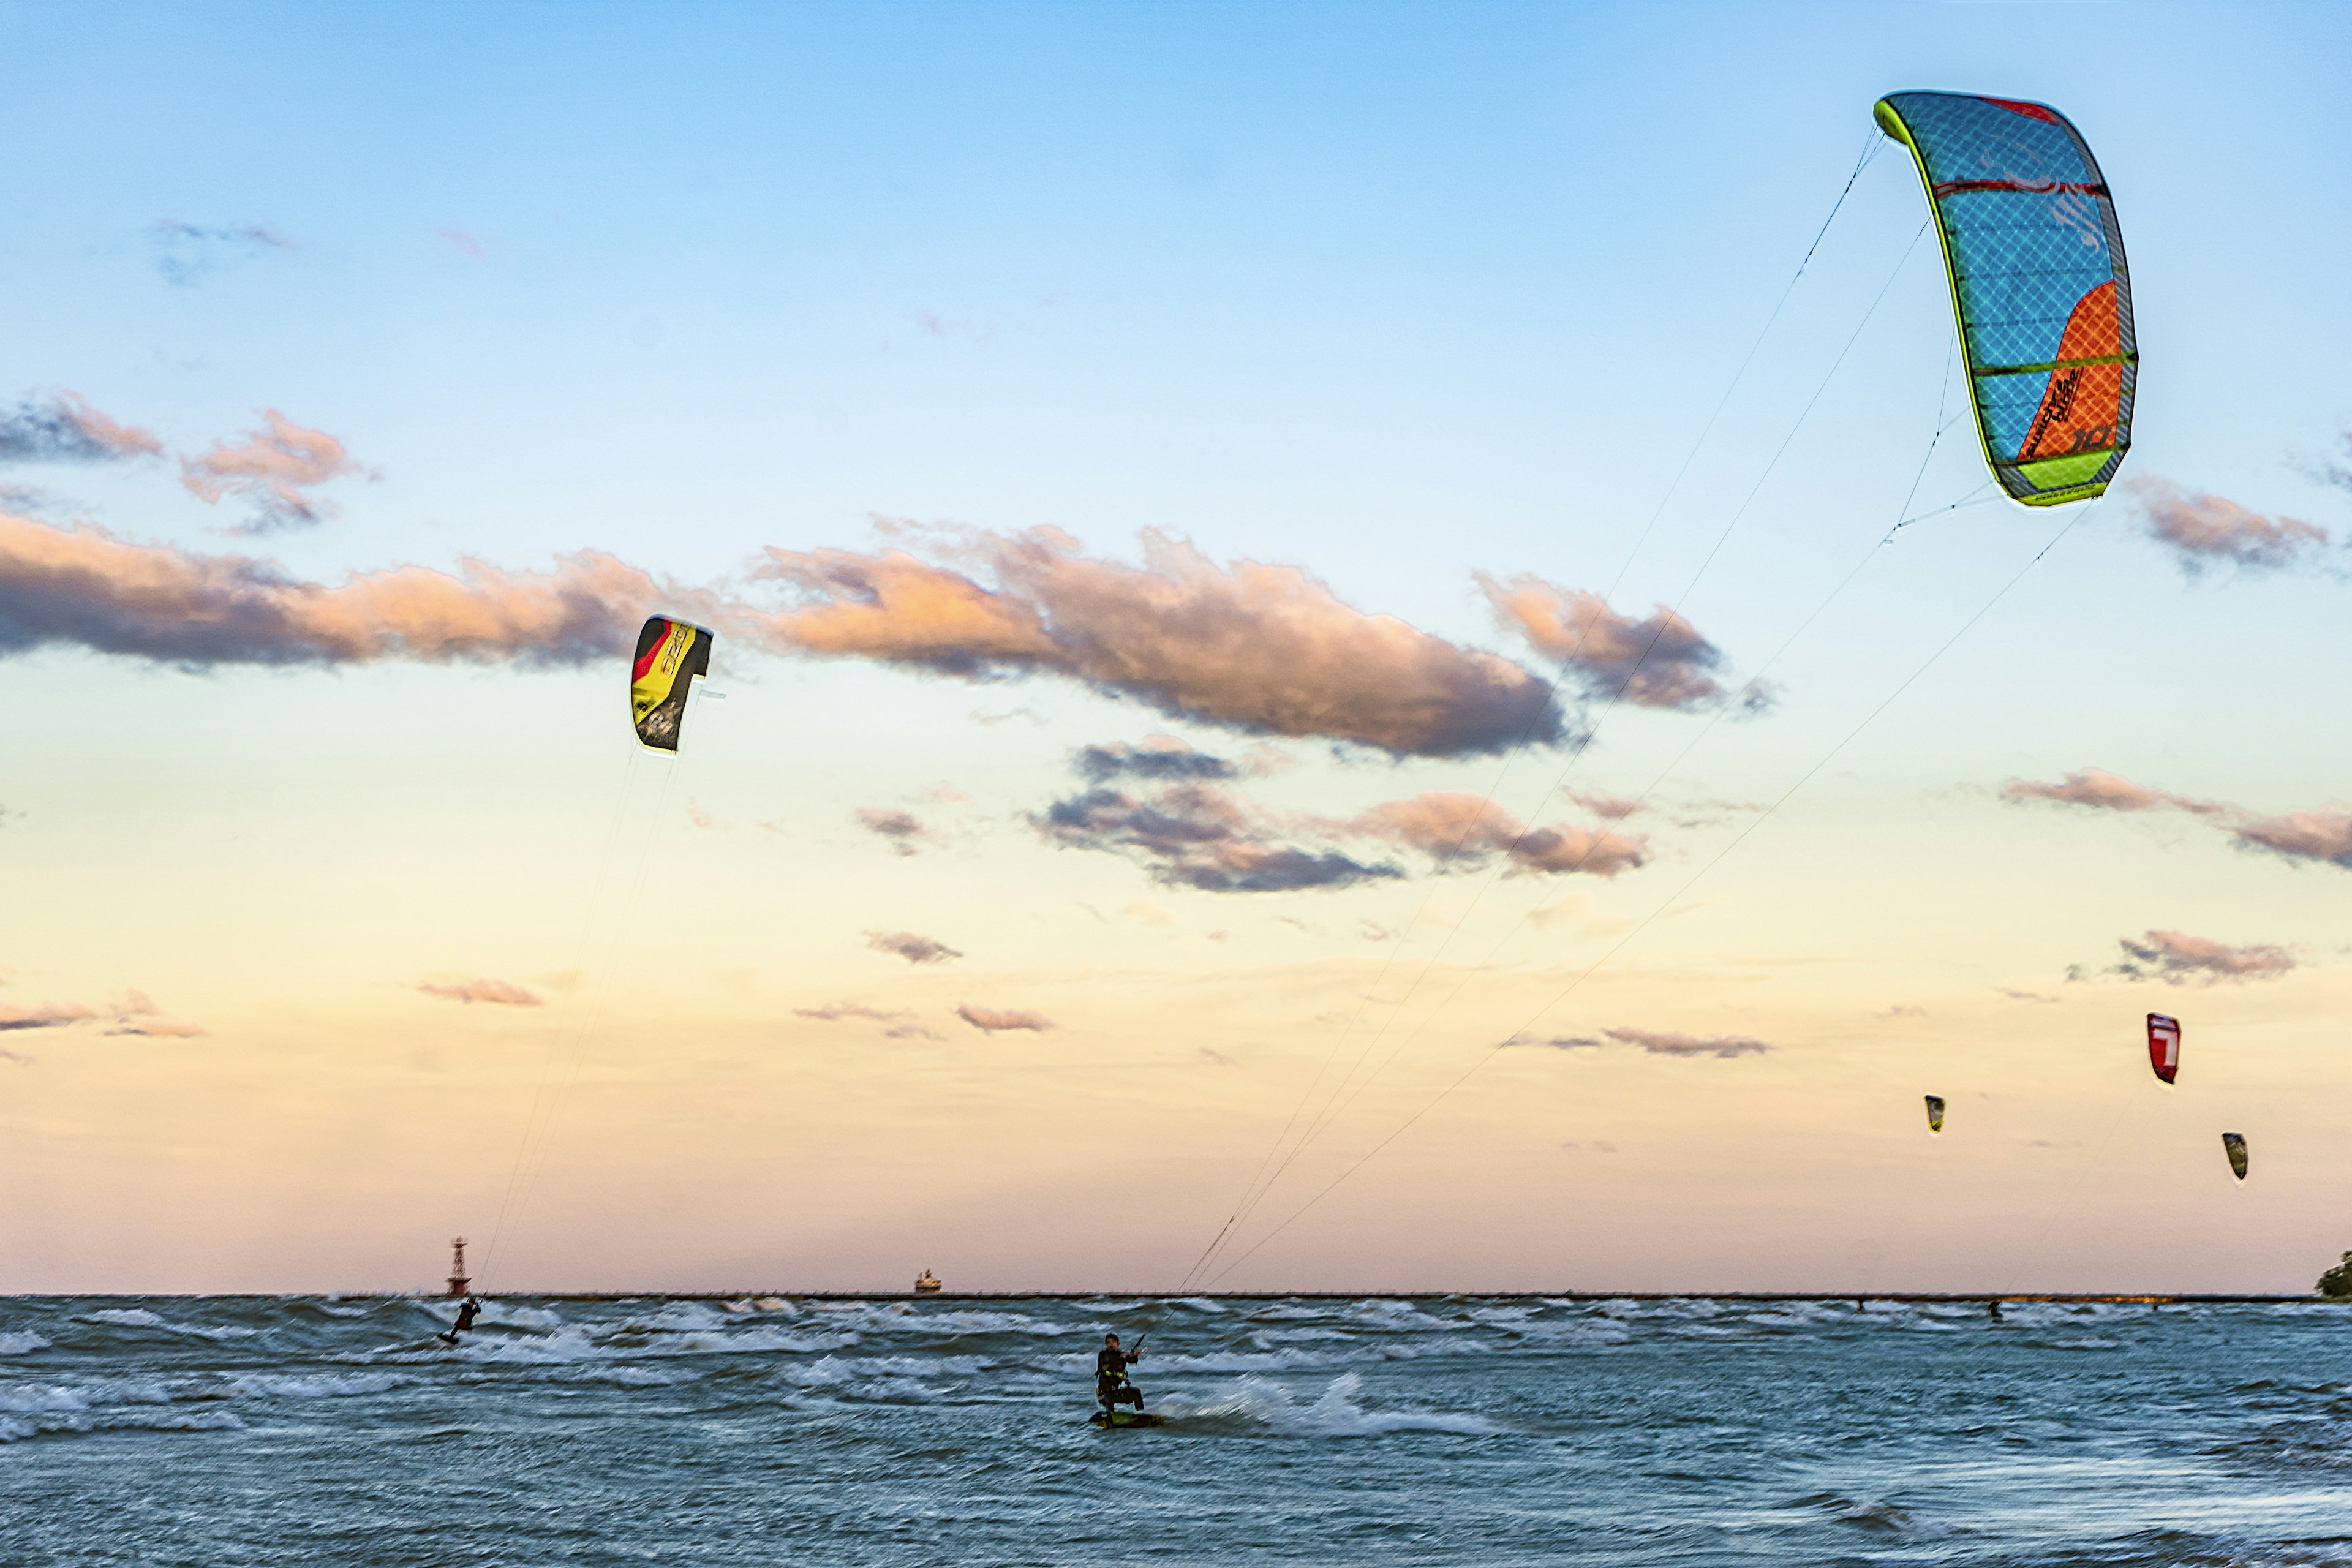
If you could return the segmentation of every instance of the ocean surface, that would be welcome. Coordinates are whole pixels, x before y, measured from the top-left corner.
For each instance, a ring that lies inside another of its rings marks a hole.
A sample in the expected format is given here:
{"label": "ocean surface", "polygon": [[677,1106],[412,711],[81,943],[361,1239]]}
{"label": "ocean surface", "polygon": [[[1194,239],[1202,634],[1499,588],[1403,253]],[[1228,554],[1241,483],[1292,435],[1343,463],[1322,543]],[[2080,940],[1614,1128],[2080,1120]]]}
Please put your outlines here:
{"label": "ocean surface", "polygon": [[[454,1351],[435,1341],[452,1307],[436,1299],[0,1299],[0,1563],[14,1564],[2352,1564],[2352,1310],[2330,1306],[2011,1305],[1997,1322],[1979,1306],[1447,1298],[1333,1300],[498,1300]],[[1089,1426],[1092,1355],[1106,1328],[1149,1336],[1137,1379],[1165,1427],[1105,1433]]]}

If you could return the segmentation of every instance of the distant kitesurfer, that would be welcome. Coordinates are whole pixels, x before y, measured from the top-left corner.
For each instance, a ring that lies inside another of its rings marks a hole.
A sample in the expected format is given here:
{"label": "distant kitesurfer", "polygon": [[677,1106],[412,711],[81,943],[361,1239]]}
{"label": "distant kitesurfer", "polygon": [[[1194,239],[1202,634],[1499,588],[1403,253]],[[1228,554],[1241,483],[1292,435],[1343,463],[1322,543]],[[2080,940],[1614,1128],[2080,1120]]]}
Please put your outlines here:
{"label": "distant kitesurfer", "polygon": [[1139,1415],[1143,1410],[1142,1394],[1127,1378],[1126,1368],[1141,1360],[1143,1340],[1139,1340],[1133,1352],[1123,1350],[1117,1333],[1106,1333],[1105,1348],[1098,1352],[1097,1368],[1097,1395],[1107,1418],[1115,1414],[1115,1407],[1120,1404],[1132,1405]]}
{"label": "distant kitesurfer", "polygon": [[471,1329],[480,1314],[481,1307],[477,1297],[469,1295],[458,1308],[454,1326],[447,1333],[439,1337],[453,1347],[457,1344],[458,1335]]}

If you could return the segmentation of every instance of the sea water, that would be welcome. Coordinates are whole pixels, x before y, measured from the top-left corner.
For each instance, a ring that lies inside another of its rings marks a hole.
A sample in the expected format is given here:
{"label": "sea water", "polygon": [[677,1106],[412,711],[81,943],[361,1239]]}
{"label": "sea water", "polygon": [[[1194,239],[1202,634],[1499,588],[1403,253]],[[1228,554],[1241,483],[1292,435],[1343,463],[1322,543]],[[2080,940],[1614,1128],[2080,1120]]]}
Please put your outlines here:
{"label": "sea water", "polygon": [[[10,1564],[419,1564],[1427,1563],[1432,1564],[2352,1564],[2352,1311],[2330,1306],[2011,1305],[1997,1321],[1981,1306],[1502,1299],[835,1301],[497,1300],[454,1350],[436,1342],[454,1305],[406,1299],[17,1299],[0,1301],[0,1563]],[[1148,1338],[1137,1381],[1166,1426],[1104,1433],[1088,1426],[1093,1355],[1106,1329]]]}

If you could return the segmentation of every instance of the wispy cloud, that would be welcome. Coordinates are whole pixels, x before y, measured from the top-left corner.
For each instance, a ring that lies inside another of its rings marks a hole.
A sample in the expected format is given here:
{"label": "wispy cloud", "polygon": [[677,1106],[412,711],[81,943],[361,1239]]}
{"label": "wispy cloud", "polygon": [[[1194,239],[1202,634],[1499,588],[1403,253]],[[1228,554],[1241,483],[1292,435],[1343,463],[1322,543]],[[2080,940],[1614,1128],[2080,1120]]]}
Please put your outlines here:
{"label": "wispy cloud", "polygon": [[2178,810],[2200,818],[2229,834],[2239,847],[2274,855],[2290,861],[2314,861],[2352,869],[2352,809],[2312,809],[2264,816],[2226,802],[2201,799],[2144,787],[2097,769],[2085,769],[2053,784],[2013,780],[2002,787],[2003,797],[2014,802],[2045,801],[2117,811]]}
{"label": "wispy cloud", "polygon": [[1349,824],[1357,833],[1418,848],[1443,864],[1460,862],[1481,864],[1496,854],[1507,858],[1513,873],[1584,873],[1608,878],[1645,864],[1647,837],[1567,826],[1531,828],[1483,796],[1463,792],[1423,792],[1415,796],[1374,806]]}
{"label": "wispy cloud", "polygon": [[2145,477],[2125,481],[2149,536],[2167,547],[2185,574],[2194,577],[2210,566],[2225,563],[2253,570],[2279,570],[2315,557],[2328,547],[2329,536],[2325,528],[2290,518],[2270,518],[2252,511],[2229,500],[2210,494],[2189,492],[2166,479]]}
{"label": "wispy cloud", "polygon": [[477,1003],[506,1006],[536,1007],[543,1005],[543,998],[525,986],[488,977],[477,978],[446,983],[420,983],[414,987],[422,994],[469,1005]]}
{"label": "wispy cloud", "polygon": [[944,1037],[918,1022],[918,1016],[913,1011],[878,1009],[855,1003],[837,1003],[816,1008],[794,1009],[795,1016],[822,1022],[868,1021],[884,1025],[885,1037],[940,1040]]}
{"label": "wispy cloud", "polygon": [[896,852],[902,857],[917,854],[919,842],[930,837],[925,824],[910,812],[899,808],[865,807],[856,810],[855,816],[863,827],[890,842]]}
{"label": "wispy cloud", "polygon": [[[1586,873],[1608,877],[1644,863],[1646,838],[1565,826],[1532,828],[1475,793],[1432,792],[1378,805],[1349,819],[1276,812],[1258,805],[1224,782],[1242,770],[1223,759],[1171,743],[1156,747],[1088,746],[1077,752],[1073,765],[1095,785],[1054,804],[1029,820],[1056,847],[1113,852],[1133,860],[1163,884],[1215,892],[1273,892],[1336,888],[1404,876],[1403,868],[1385,858],[1370,858],[1350,847],[1366,845],[1418,851],[1441,870],[1467,868],[1503,857],[1513,873]],[[1105,780],[1140,780],[1134,789],[1118,788]]]}
{"label": "wispy cloud", "polygon": [[1236,777],[1243,770],[1233,762],[1195,750],[1173,737],[1154,737],[1137,746],[1118,742],[1084,746],[1076,753],[1074,764],[1079,773],[1097,784],[1120,777],[1157,782],[1181,780],[1223,780]]}
{"label": "wispy cloud", "polygon": [[20,1066],[31,1066],[36,1064],[37,1058],[12,1050],[0,1047],[0,1059]]}
{"label": "wispy cloud", "polygon": [[200,456],[182,460],[182,482],[187,489],[210,504],[236,494],[254,508],[250,521],[231,531],[257,534],[314,525],[334,512],[333,504],[312,498],[309,491],[339,477],[370,473],[352,459],[341,440],[326,432],[295,425],[276,409],[264,410],[266,428],[249,432],[240,444],[221,443]]}
{"label": "wispy cloud", "polygon": [[[1717,674],[1724,663],[1721,650],[1681,616],[1661,605],[1641,621],[1612,610],[1598,594],[1560,588],[1538,577],[1523,575],[1503,583],[1482,573],[1476,577],[1504,625],[1518,631],[1539,653],[1558,662],[1593,696],[1612,697],[1622,690],[1623,700],[1638,706],[1686,710],[1719,705],[1731,697]],[[1761,689],[1752,688],[1739,699],[1751,709],[1765,705]]]}
{"label": "wispy cloud", "polygon": [[1457,646],[1392,617],[1357,611],[1302,569],[1244,561],[1222,567],[1180,540],[1148,532],[1141,567],[1087,556],[1057,529],[1007,535],[976,530],[930,530],[934,551],[963,570],[895,549],[877,553],[771,549],[758,574],[797,590],[802,605],[766,618],[765,635],[777,648],[884,660],[971,679],[1033,672],[1054,673],[1189,720],[1238,730],[1351,742],[1401,754],[1444,756],[1501,751],[1526,738],[1556,741],[1562,724],[1549,684],[1507,658]]}
{"label": "wispy cloud", "polygon": [[1336,849],[1283,842],[1276,828],[1230,788],[1210,783],[1182,783],[1138,796],[1109,787],[1093,788],[1055,803],[1030,819],[1041,835],[1058,847],[1114,852],[1134,859],[1160,883],[1216,892],[1268,892],[1344,887],[1370,879],[1396,879],[1403,873],[1391,864],[1363,862]]}
{"label": "wispy cloud", "polygon": [[[2157,980],[2171,985],[2235,984],[2281,978],[2296,968],[2296,962],[2284,947],[2263,944],[2235,946],[2175,931],[2148,930],[2141,939],[2119,938],[2123,961],[2098,973],[2131,981]],[[2068,979],[2078,982],[2093,977],[2079,964],[2069,969]]]}
{"label": "wispy cloud", "polygon": [[1056,1027],[1053,1021],[1034,1011],[1016,1009],[999,1009],[967,1004],[958,1006],[957,1016],[971,1026],[990,1034],[1005,1031],[1044,1032]]}
{"label": "wispy cloud", "polygon": [[931,938],[907,931],[884,932],[868,931],[866,934],[869,948],[901,958],[912,964],[919,965],[942,963],[963,956],[961,952]]}
{"label": "wispy cloud", "polygon": [[299,581],[267,561],[131,543],[88,524],[59,528],[0,512],[0,654],[58,643],[196,668],[229,664],[284,665],[362,663],[390,659],[577,665],[627,650],[645,615],[666,604],[691,615],[712,607],[708,597],[668,587],[608,555],[589,552],[563,558],[550,573],[510,573],[469,559],[456,575],[413,565],[358,574],[337,586]]}
{"label": "wispy cloud", "polygon": [[26,1031],[59,1027],[91,1019],[99,1016],[94,1009],[82,1005],[47,1003],[36,1006],[24,1008],[0,1007],[0,1032]]}
{"label": "wispy cloud", "polygon": [[2037,800],[2107,810],[2141,811],[2192,805],[2202,806],[2205,803],[2189,803],[2186,798],[2140,786],[2118,775],[2095,768],[2087,768],[2068,773],[2062,781],[2048,783],[2012,779],[2004,784],[2000,793],[2006,800],[2021,803]]}
{"label": "wispy cloud", "polygon": [[32,1008],[0,1008],[0,1032],[16,1032],[69,1026],[86,1022],[105,1020],[110,1026],[101,1032],[107,1035],[173,1038],[205,1037],[209,1032],[200,1026],[162,1019],[156,1004],[143,992],[132,990],[117,999],[97,1007],[76,1004],[47,1003]]}
{"label": "wispy cloud", "polygon": [[155,247],[157,268],[167,282],[181,287],[192,287],[215,272],[270,252],[289,252],[300,248],[296,242],[262,225],[201,226],[167,218],[152,224],[147,232]]}
{"label": "wispy cloud", "polygon": [[15,409],[0,416],[0,462],[105,463],[159,454],[163,447],[159,438],[150,431],[119,423],[68,389],[22,399]]}
{"label": "wispy cloud", "polygon": [[2304,810],[2269,816],[2247,816],[2233,826],[2234,837],[2243,846],[2268,851],[2291,860],[2315,860],[2352,869],[2352,812],[2338,810]]}
{"label": "wispy cloud", "polygon": [[1600,1037],[1559,1037],[1546,1038],[1521,1036],[1504,1043],[1508,1046],[1537,1046],[1560,1049],[1601,1048],[1612,1044],[1634,1047],[1649,1054],[1682,1058],[1705,1057],[1725,1058],[1769,1053],[1776,1047],[1759,1039],[1735,1036],[1703,1037],[1682,1033],[1626,1027],[1604,1029]]}
{"label": "wispy cloud", "polygon": [[467,228],[455,226],[438,227],[435,232],[436,237],[450,248],[473,259],[486,259],[488,254],[488,246]]}

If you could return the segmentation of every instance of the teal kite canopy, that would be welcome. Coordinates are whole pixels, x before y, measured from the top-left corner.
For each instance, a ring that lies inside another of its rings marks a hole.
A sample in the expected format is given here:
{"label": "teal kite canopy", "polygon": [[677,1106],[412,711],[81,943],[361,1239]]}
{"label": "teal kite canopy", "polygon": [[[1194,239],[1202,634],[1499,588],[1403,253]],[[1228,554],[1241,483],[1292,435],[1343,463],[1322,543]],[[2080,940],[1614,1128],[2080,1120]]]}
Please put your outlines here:
{"label": "teal kite canopy", "polygon": [[1913,153],[1937,222],[1962,340],[1977,425],[1988,464],[2009,496],[2028,505],[2054,505],[2096,497],[2111,483],[2128,448],[2137,368],[2129,280],[2116,211],[2105,181],[2086,142],[2062,114],[2044,104],[1946,92],[1890,93],[1874,107],[1877,124]]}

